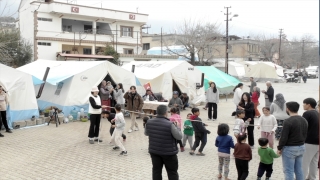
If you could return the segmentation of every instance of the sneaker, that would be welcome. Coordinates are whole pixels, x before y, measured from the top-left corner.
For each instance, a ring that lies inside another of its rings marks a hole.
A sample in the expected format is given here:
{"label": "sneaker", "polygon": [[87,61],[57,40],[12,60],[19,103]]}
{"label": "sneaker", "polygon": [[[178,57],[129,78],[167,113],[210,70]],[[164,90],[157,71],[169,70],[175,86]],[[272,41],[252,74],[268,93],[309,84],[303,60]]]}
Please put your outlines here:
{"label": "sneaker", "polygon": [[266,179],[264,180],[270,180],[270,177],[266,177]]}
{"label": "sneaker", "polygon": [[184,147],[180,147],[181,152],[182,152],[186,151],[184,149]]}
{"label": "sneaker", "polygon": [[127,156],[127,151],[123,151],[118,155],[120,156],[125,155],[123,156]]}
{"label": "sneaker", "polygon": [[139,131],[139,128],[137,127],[136,126],[134,130],[136,131]]}
{"label": "sneaker", "polygon": [[252,150],[253,148],[254,150],[254,146],[250,146]]}
{"label": "sneaker", "polygon": [[205,156],[205,154],[201,152],[202,153],[198,153],[195,155],[200,156]]}
{"label": "sneaker", "polygon": [[102,140],[97,138],[98,139],[94,139],[94,141],[98,142],[102,142]]}
{"label": "sneaker", "polygon": [[213,119],[208,118],[207,120],[209,121]]}
{"label": "sneaker", "polygon": [[4,137],[5,136],[0,133],[0,137]]}
{"label": "sneaker", "polygon": [[6,131],[7,133],[11,133],[13,132],[9,129],[7,129]]}
{"label": "sneaker", "polygon": [[261,177],[257,177],[257,180],[261,180]]}
{"label": "sneaker", "polygon": [[116,150],[121,149],[117,146],[113,147],[113,150]]}
{"label": "sneaker", "polygon": [[89,143],[92,144],[94,144],[94,140],[93,139],[89,139]]}
{"label": "sneaker", "polygon": [[218,119],[213,119],[211,120],[216,121]]}
{"label": "sneaker", "polygon": [[131,133],[132,131],[132,129],[129,129],[128,133]]}

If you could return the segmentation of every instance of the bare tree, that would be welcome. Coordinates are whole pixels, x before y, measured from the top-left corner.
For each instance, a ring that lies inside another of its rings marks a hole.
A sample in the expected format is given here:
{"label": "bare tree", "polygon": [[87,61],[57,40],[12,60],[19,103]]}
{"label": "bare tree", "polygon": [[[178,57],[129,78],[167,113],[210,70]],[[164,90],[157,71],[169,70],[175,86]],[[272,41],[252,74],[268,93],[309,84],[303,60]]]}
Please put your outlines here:
{"label": "bare tree", "polygon": [[[191,64],[195,65],[196,56],[201,57],[200,61],[204,61],[205,58],[204,53],[206,49],[210,44],[213,40],[214,37],[221,36],[219,32],[218,25],[215,23],[204,23],[198,20],[193,20],[185,20],[179,25],[175,29],[174,36],[172,37],[164,38],[163,42],[164,42],[165,49],[169,54],[181,56],[189,60],[190,60]],[[169,46],[174,45],[180,45],[185,50],[176,50]],[[173,44],[169,42],[176,42]]]}
{"label": "bare tree", "polygon": [[276,53],[278,53],[279,45],[279,39],[275,38],[275,36],[271,35],[261,34],[257,34],[259,35],[251,35],[252,39],[259,41],[260,47],[260,56],[262,56],[263,60],[266,61],[272,61],[275,59],[273,58]]}

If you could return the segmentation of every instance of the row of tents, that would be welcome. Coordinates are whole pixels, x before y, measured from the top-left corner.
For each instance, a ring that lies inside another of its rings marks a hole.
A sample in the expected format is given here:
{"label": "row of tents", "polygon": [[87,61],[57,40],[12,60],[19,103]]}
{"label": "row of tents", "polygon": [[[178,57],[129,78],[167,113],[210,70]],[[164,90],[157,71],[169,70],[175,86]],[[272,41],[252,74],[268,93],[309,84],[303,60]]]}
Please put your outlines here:
{"label": "row of tents", "polygon": [[[205,89],[209,88],[208,81],[214,81],[221,94],[229,94],[240,81],[234,77],[223,72],[212,66],[193,66],[185,61],[162,61],[142,62],[136,61],[126,64],[121,67],[113,64],[107,61],[64,61],[38,60],[24,66],[14,69],[10,67],[0,64],[0,85],[7,91],[10,103],[8,116],[9,122],[29,119],[33,116],[39,117],[39,111],[51,106],[55,106],[62,110],[67,116],[75,108],[79,111],[81,108],[88,109],[88,99],[90,94],[91,88],[100,84],[102,80],[112,81],[113,86],[121,82],[126,92],[132,85],[137,87],[138,93],[142,95],[145,91],[143,85],[149,83],[154,93],[161,93],[165,99],[171,99],[173,91],[184,92],[189,95],[192,104],[199,104],[205,101]],[[42,80],[48,67],[50,68],[49,72],[45,81]],[[41,88],[44,83],[44,89]],[[36,94],[39,94],[37,99]]]}

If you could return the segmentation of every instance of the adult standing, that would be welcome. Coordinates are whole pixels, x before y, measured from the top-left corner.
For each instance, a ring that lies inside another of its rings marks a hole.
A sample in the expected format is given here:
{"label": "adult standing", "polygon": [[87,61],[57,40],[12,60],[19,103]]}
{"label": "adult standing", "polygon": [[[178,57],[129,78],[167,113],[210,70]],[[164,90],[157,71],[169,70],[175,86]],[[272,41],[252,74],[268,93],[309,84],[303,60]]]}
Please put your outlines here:
{"label": "adult standing", "polygon": [[248,138],[248,142],[251,148],[253,149],[254,147],[254,116],[255,112],[254,110],[254,106],[253,102],[251,102],[250,94],[246,92],[244,93],[243,94],[241,100],[238,106],[238,109],[246,111],[245,112],[245,118],[244,116],[243,120],[249,122],[250,125],[247,128]]}
{"label": "adult standing", "polygon": [[283,122],[283,128],[279,142],[278,149],[278,154],[282,154],[283,172],[284,170],[285,180],[293,180],[295,175],[297,180],[305,180],[303,173],[302,167],[302,163],[303,155],[305,151],[305,146],[304,144],[307,136],[308,126],[308,122],[302,117],[298,115],[299,105],[297,102],[286,102],[286,109],[290,116],[290,117]]}
{"label": "adult standing", "polygon": [[[129,90],[124,94],[124,98],[126,99],[127,103],[127,110],[130,111],[131,125],[129,130],[128,133],[131,133],[133,130],[137,131],[139,130],[138,125],[136,121],[136,113],[137,113],[141,112],[144,102],[141,96],[137,93],[136,88],[135,86],[131,86]],[[134,128],[135,126],[135,130]]]}
{"label": "adult standing", "polygon": [[106,81],[104,79],[101,83],[100,90],[100,92],[101,104],[108,107],[102,110],[105,111],[107,110],[110,111],[111,103],[111,92],[114,90],[108,86]]}
{"label": "adult standing", "polygon": [[125,104],[123,96],[124,96],[124,92],[126,91],[124,91],[122,83],[118,83],[120,84],[117,84],[117,87],[114,92],[114,99],[116,100],[116,104],[120,104],[121,105],[121,109],[125,110],[123,109],[125,109],[125,105],[123,104]]}
{"label": "adult standing", "polygon": [[[217,118],[217,106],[219,102],[219,92],[217,88],[216,89],[216,84],[213,82],[210,83],[210,88],[207,89],[206,94],[206,101],[208,104],[208,120],[216,120]],[[212,115],[212,111],[213,109],[213,113]]]}
{"label": "adult standing", "polygon": [[[7,107],[9,103],[8,97],[6,93],[3,89],[1,85],[0,88],[0,113],[1,117],[0,124],[0,129],[1,131],[2,124],[3,122],[4,127],[6,128],[6,132],[11,133],[12,133],[12,132],[9,127],[8,124],[7,119],[7,115],[6,113]],[[0,133],[0,137],[4,137],[5,136]],[[2,120],[2,123],[1,122]]]}
{"label": "adult standing", "polygon": [[183,106],[183,102],[182,101],[178,96],[179,95],[178,91],[173,91],[173,95],[172,99],[170,99],[168,106],[170,107],[168,108],[177,107],[179,110],[178,114],[180,114],[180,110],[181,110]]}
{"label": "adult standing", "polygon": [[259,103],[260,105],[259,101],[260,93],[260,87],[259,89],[256,85],[253,89],[252,98],[251,96],[252,101],[254,104],[255,113],[255,117],[259,117],[258,118],[260,117],[260,113],[258,109]]}
{"label": "adult standing", "polygon": [[270,107],[271,103],[273,102],[274,96],[274,88],[272,86],[271,82],[269,81],[266,82],[267,90],[268,91],[262,90],[262,91],[265,95],[265,107]]}
{"label": "adult standing", "polygon": [[[233,101],[236,106],[237,108],[238,107],[239,103],[241,100],[242,95],[243,93],[242,88],[243,90],[243,85],[244,84],[240,83],[233,89],[234,94],[233,99]],[[236,111],[237,109],[236,107]]]}
{"label": "adult standing", "polygon": [[90,125],[88,137],[89,137],[89,142],[90,144],[94,144],[94,141],[101,142],[103,141],[99,139],[98,140],[100,127],[101,115],[101,108],[106,108],[105,104],[101,106],[101,100],[98,94],[99,93],[99,89],[97,87],[93,87],[91,91],[91,94],[89,98],[89,105],[90,121]]}
{"label": "adult standing", "polygon": [[285,119],[289,118],[289,116],[286,111],[286,102],[283,95],[284,94],[278,93],[275,98],[274,102],[271,104],[270,109],[270,113],[276,118],[278,126],[275,132],[275,137],[278,141],[280,138],[280,137],[282,130],[283,123]]}
{"label": "adult standing", "polygon": [[189,107],[189,98],[187,94],[188,93],[182,93],[181,97],[180,95],[180,99],[181,99],[183,104],[183,108],[181,109],[185,110],[186,107]]}
{"label": "adult standing", "polygon": [[312,98],[306,98],[303,102],[303,106],[304,110],[307,110],[303,113],[303,117],[307,120],[308,124],[308,130],[307,137],[305,141],[305,145],[306,151],[304,155],[303,156],[303,170],[304,178],[310,180],[316,180],[318,162],[319,158],[319,114],[315,109],[317,104],[316,100]]}
{"label": "adult standing", "polygon": [[169,180],[179,180],[178,169],[178,159],[177,154],[179,150],[177,146],[177,140],[182,140],[182,134],[180,129],[167,118],[167,107],[164,105],[159,105],[157,108],[157,117],[148,121],[146,125],[145,131],[145,135],[149,137],[149,151],[151,158],[153,167],[152,170],[152,180],[162,180],[162,170],[164,164],[169,178]]}
{"label": "adult standing", "polygon": [[302,71],[303,79],[304,83],[306,83],[308,76],[308,74],[306,70],[304,69],[303,73]]}
{"label": "adult standing", "polygon": [[257,83],[255,82],[253,77],[250,77],[250,79],[251,85],[249,85],[250,89],[250,94],[251,96],[254,90],[252,89],[257,86]]}

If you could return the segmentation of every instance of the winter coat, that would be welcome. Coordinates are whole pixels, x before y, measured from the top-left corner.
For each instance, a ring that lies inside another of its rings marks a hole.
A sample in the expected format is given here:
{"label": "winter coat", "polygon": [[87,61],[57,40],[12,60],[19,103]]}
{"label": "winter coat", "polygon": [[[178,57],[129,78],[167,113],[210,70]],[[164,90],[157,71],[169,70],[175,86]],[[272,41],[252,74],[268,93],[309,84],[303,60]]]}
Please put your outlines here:
{"label": "winter coat", "polygon": [[144,102],[141,96],[137,93],[136,92],[134,96],[132,93],[126,92],[124,95],[124,97],[127,102],[127,107],[126,109],[130,111],[141,111],[143,106]]}

